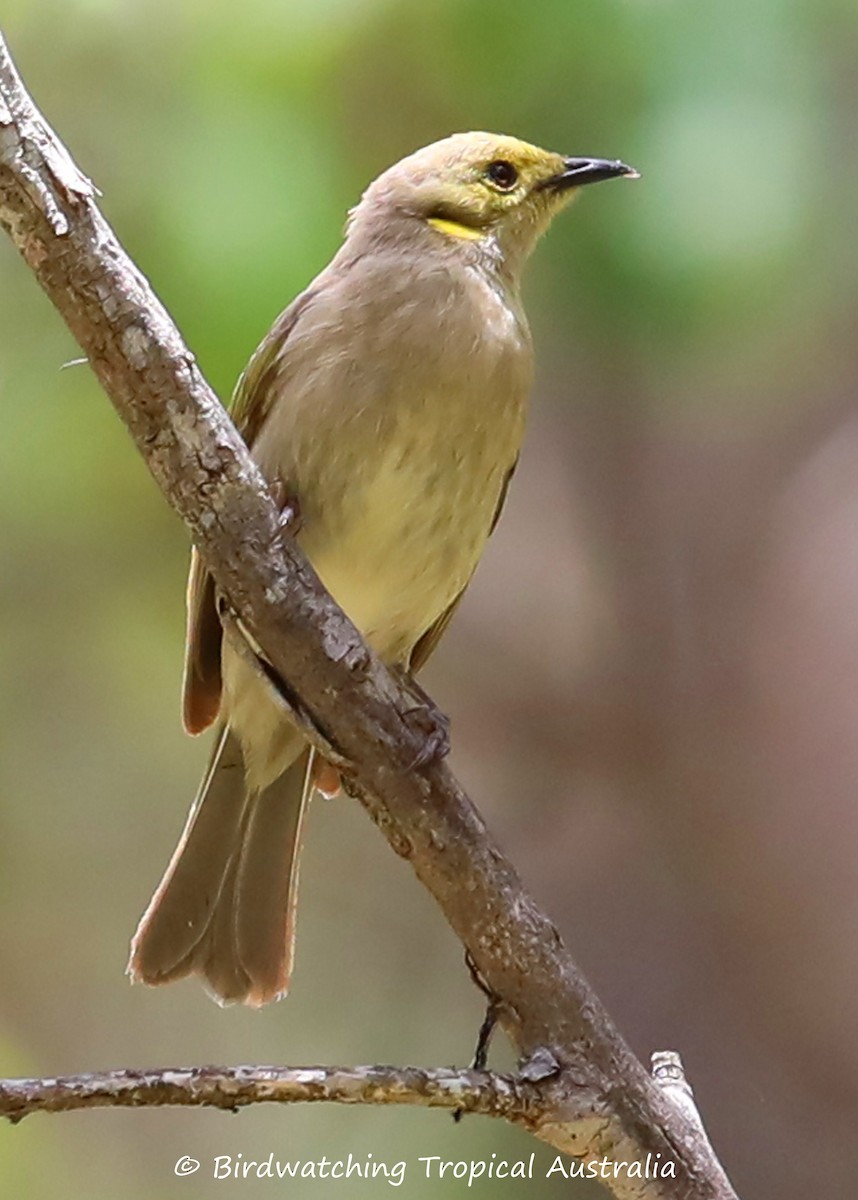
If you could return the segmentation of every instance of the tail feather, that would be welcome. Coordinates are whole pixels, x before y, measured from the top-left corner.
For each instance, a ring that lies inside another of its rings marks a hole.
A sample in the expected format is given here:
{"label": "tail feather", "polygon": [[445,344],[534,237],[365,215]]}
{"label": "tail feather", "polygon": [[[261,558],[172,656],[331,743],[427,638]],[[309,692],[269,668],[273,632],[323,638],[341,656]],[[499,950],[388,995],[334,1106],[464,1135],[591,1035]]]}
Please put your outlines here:
{"label": "tail feather", "polygon": [[202,941],[196,949],[185,973],[199,972],[204,978],[209,992],[220,1003],[225,1004],[242,1001],[251,989],[253,983],[236,955],[235,918],[236,890],[235,886],[238,869],[239,855],[235,854],[229,866],[219,901]]}
{"label": "tail feather", "polygon": [[195,972],[204,976],[216,998],[223,1002],[240,1001],[257,1007],[282,996],[287,991],[293,955],[295,902],[299,845],[304,808],[310,788],[308,768],[309,748],[296,738],[295,760],[275,782],[261,792],[247,792],[240,746],[236,738],[225,729],[218,740],[178,846],[133,938],[128,971],[133,980],[157,985]]}
{"label": "tail feather", "polygon": [[245,803],[243,763],[239,743],[225,728],[216,738],[211,756],[181,836],[167,869],[142,918],[133,940],[129,972],[133,977],[152,984],[165,982],[188,973],[187,961],[204,935],[216,906],[240,830]]}
{"label": "tail feather", "polygon": [[[302,826],[307,797],[312,789],[310,765],[311,753],[308,748],[276,782],[257,795],[247,815],[247,825],[237,870],[235,906],[235,942],[240,963],[253,982],[244,1002],[258,1006],[287,993],[293,963],[296,907]],[[284,847],[290,848],[289,861],[284,861]]]}

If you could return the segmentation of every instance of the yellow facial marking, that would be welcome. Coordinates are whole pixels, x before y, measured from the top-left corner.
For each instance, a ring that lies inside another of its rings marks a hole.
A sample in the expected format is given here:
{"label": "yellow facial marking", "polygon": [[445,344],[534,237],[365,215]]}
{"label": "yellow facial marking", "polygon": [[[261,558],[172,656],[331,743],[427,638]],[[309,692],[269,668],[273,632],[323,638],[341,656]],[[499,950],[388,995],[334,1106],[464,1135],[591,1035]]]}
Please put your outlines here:
{"label": "yellow facial marking", "polygon": [[428,224],[446,235],[469,240],[480,240],[483,236],[483,232],[479,230],[454,221],[441,218],[428,218]]}

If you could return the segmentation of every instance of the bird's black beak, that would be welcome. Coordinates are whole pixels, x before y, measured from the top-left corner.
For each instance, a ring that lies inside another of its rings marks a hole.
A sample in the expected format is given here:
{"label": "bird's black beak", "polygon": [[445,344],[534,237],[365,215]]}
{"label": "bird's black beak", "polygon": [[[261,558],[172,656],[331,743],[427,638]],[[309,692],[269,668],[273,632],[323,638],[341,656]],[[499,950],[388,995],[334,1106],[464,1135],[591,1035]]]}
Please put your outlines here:
{"label": "bird's black beak", "polygon": [[542,187],[558,192],[585,185],[619,177],[639,178],[640,174],[636,169],[618,160],[582,158],[564,159],[564,171],[543,182]]}

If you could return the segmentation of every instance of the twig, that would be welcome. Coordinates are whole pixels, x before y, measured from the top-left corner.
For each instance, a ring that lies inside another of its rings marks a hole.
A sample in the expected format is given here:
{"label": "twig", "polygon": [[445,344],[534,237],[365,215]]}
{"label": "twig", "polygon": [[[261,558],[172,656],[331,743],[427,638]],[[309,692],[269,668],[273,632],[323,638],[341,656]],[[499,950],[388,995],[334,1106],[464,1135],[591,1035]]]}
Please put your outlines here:
{"label": "twig", "polygon": [[257,1103],[337,1102],[382,1105],[392,1104],[454,1109],[500,1117],[528,1126],[537,1092],[528,1082],[484,1071],[382,1066],[347,1067],[208,1066],[115,1071],[42,1079],[0,1080],[0,1114],[15,1123],[36,1112],[60,1112],[97,1107],[157,1107],[169,1105],[211,1107],[233,1111]]}
{"label": "twig", "polygon": [[32,105],[0,37],[0,222],[72,331],[170,504],[184,520],[230,606],[309,718],[310,725],[353,771],[352,786],[395,850],[407,859],[436,900],[500,1006],[501,1020],[524,1060],[523,1076],[542,1081],[534,1132],[560,1150],[584,1158],[641,1163],[657,1155],[676,1164],[672,1178],[641,1182],[626,1176],[609,1181],[618,1199],[736,1200],[722,1173],[716,1176],[687,1120],[635,1059],[565,949],[554,927],[523,889],[512,867],[491,839],[476,811],[443,762],[410,771],[422,747],[422,735],[409,719],[413,698],[379,661],[325,591],[293,539],[281,539],[277,512],[258,469],[146,280],[127,257],[95,204],[94,190]]}
{"label": "twig", "polygon": [[679,1053],[667,1050],[654,1052],[651,1057],[653,1079],[656,1083],[682,1114],[690,1127],[688,1137],[697,1142],[697,1155],[700,1160],[708,1163],[708,1171],[712,1179],[720,1181],[720,1187],[730,1188],[729,1181],[709,1140]]}

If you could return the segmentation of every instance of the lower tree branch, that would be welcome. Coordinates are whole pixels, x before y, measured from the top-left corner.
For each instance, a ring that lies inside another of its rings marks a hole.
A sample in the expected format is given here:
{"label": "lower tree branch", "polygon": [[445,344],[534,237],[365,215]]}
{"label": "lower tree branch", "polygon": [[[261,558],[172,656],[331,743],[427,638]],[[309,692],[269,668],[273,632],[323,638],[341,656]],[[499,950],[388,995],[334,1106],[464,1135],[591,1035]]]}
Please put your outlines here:
{"label": "lower tree branch", "polygon": [[500,1117],[528,1126],[534,1122],[539,1093],[534,1084],[490,1072],[436,1068],[373,1066],[347,1067],[320,1066],[295,1068],[262,1066],[168,1068],[147,1071],[129,1069],[45,1079],[0,1080],[0,1114],[14,1123],[35,1112],[58,1112],[97,1107],[158,1107],[172,1105],[218,1108],[231,1111],[262,1102],[289,1103],[328,1101],[379,1105],[398,1104],[443,1108]]}
{"label": "lower tree branch", "polygon": [[[546,1108],[552,1104],[543,1081],[473,1069],[399,1067],[376,1065],[348,1067],[291,1067],[260,1066],[168,1068],[148,1070],[126,1069],[54,1078],[0,1080],[0,1114],[14,1124],[35,1112],[59,1112],[100,1107],[208,1107],[231,1111],[259,1103],[305,1103],[322,1101],[355,1104],[424,1106],[452,1110],[456,1117],[468,1113],[503,1118],[525,1129],[538,1132]],[[721,1171],[702,1125],[679,1055],[668,1051],[653,1054],[653,1078],[693,1124],[700,1157],[710,1159],[713,1172]],[[581,1122],[591,1122],[600,1102],[582,1085],[567,1100],[566,1120],[573,1120],[573,1105]],[[655,1160],[661,1171],[672,1171],[676,1163]]]}
{"label": "lower tree branch", "polygon": [[396,852],[408,859],[465,946],[496,1004],[499,1019],[521,1054],[523,1083],[539,1083],[539,1106],[531,1111],[530,1128],[546,1142],[581,1159],[644,1163],[648,1155],[676,1162],[673,1178],[642,1181],[619,1178],[608,1181],[619,1200],[663,1197],[678,1200],[735,1200],[735,1194],[696,1126],[649,1076],[628,1048],[560,941],[554,926],[530,898],[444,762],[413,770],[424,740],[412,721],[413,697],[383,665],[328,595],[294,541],[281,535],[276,507],[244,444],[145,278],[129,260],[95,204],[95,192],[29,99],[0,37],[0,222],[73,333],[170,504],[182,518],[243,628],[262,649],[290,697],[299,697],[303,721],[318,745],[346,766],[351,785]]}

